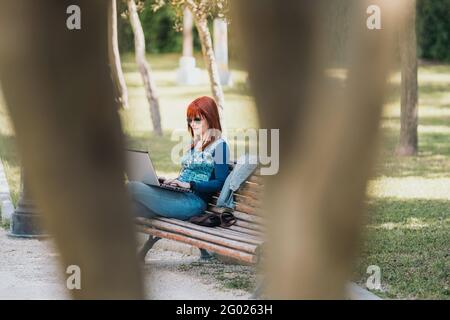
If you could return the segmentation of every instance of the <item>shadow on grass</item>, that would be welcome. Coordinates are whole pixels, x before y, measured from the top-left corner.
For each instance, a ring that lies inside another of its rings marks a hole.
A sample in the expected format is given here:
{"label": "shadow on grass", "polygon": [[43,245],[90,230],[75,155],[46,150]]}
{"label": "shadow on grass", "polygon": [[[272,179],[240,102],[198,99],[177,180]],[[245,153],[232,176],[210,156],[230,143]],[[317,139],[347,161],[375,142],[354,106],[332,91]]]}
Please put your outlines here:
{"label": "shadow on grass", "polygon": [[[449,87],[449,83],[440,83],[426,82],[419,85],[419,100],[422,102],[429,102],[434,105],[445,108],[450,108],[450,104],[439,103],[439,99],[441,99],[446,96],[450,95]],[[391,83],[388,87],[386,99],[386,103],[392,103],[400,101],[400,84],[396,83]]]}
{"label": "shadow on grass", "polygon": [[369,201],[368,211],[370,220],[362,249],[361,257],[356,265],[355,276],[359,283],[364,284],[368,276],[365,271],[369,265],[378,265],[381,270],[381,282],[384,293],[374,291],[375,293],[388,298],[411,298],[448,299],[450,295],[450,278],[448,270],[450,270],[450,208],[449,201],[437,200],[427,200],[373,199]]}
{"label": "shadow on grass", "polygon": [[[382,131],[383,140],[381,154],[381,158],[376,167],[376,174],[392,177],[400,177],[417,176],[427,178],[446,177],[450,177],[450,140],[447,133],[419,133],[419,155],[410,157],[396,157],[395,151],[399,138],[399,130],[385,127]],[[432,123],[441,122],[433,117]]]}
{"label": "shadow on grass", "polygon": [[[437,126],[446,127],[450,130],[450,116],[445,116],[445,115],[438,117],[420,117],[420,114],[419,117],[419,126]],[[400,121],[399,117],[398,119],[397,117],[398,121]]]}

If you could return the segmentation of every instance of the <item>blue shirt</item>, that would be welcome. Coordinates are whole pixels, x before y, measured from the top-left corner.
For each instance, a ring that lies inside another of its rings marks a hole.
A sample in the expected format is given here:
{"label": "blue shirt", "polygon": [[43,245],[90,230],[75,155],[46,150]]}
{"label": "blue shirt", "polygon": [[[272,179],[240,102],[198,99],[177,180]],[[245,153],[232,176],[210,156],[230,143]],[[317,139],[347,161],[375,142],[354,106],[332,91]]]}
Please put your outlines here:
{"label": "blue shirt", "polygon": [[193,147],[181,159],[182,170],[178,179],[181,181],[190,183],[194,192],[207,203],[209,202],[213,194],[220,191],[229,173],[229,169],[228,165],[229,159],[229,152],[227,143],[222,139],[218,139],[205,148],[203,151],[196,151]]}

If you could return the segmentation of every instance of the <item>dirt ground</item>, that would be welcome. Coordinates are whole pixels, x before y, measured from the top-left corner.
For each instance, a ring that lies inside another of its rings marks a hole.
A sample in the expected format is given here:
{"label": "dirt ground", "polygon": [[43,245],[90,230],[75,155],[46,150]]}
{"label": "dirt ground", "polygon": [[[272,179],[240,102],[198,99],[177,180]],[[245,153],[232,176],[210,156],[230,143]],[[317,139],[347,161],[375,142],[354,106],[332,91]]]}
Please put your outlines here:
{"label": "dirt ground", "polygon": [[[144,281],[148,299],[245,299],[249,298],[256,282],[255,269],[251,267],[225,264],[215,259],[205,262],[200,262],[198,256],[169,251],[157,247],[149,252],[144,269]],[[66,299],[70,298],[66,285],[66,275],[61,272],[58,263],[58,254],[51,240],[22,239],[9,237],[6,230],[0,228],[0,299]]]}

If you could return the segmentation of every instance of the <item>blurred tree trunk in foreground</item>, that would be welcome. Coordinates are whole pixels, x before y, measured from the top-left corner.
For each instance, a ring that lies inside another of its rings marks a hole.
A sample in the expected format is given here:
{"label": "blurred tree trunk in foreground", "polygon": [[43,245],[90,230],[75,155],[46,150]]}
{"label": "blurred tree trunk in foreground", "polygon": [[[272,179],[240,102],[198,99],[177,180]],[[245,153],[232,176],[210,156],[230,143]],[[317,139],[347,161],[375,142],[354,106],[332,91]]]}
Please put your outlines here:
{"label": "blurred tree trunk in foreground", "polygon": [[31,192],[39,208],[45,217],[47,230],[52,234],[61,253],[63,272],[70,264],[81,267],[81,290],[74,290],[70,292],[74,298],[141,298],[143,294],[140,271],[135,250],[134,231],[124,184],[124,144],[108,64],[108,12],[109,0],[96,1],[86,0],[76,1],[82,10],[81,21],[81,30],[70,30],[66,27],[67,9],[74,2],[57,0],[39,1],[16,0],[0,2],[0,78],[4,96],[15,128],[18,147],[22,163],[28,175]]}
{"label": "blurred tree trunk in foreground", "polygon": [[160,136],[163,134],[161,124],[159,100],[156,90],[156,85],[151,73],[150,67],[146,60],[145,51],[145,39],[144,34],[137,10],[135,0],[127,0],[130,23],[134,34],[135,50],[136,61],[140,73],[142,77],[146,94],[150,107],[150,111],[154,132]]}
{"label": "blurred tree trunk in foreground", "polygon": [[[366,185],[375,156],[377,134],[392,51],[392,16],[398,12],[390,0],[358,1],[352,9],[350,36],[347,52],[350,56],[345,86],[329,77],[326,72],[331,63],[324,53],[332,36],[323,32],[327,17],[324,13],[329,1],[293,0],[289,1],[269,0],[234,0],[231,4],[232,20],[241,37],[241,44],[260,116],[261,129],[280,129],[280,172],[267,180],[265,203],[269,229],[266,258],[267,290],[268,298],[344,298],[345,285],[349,278],[354,257],[357,250],[362,222]],[[371,4],[381,5],[383,14],[383,30],[371,30],[366,29],[366,8]]]}
{"label": "blurred tree trunk in foreground", "polygon": [[111,70],[112,76],[117,94],[118,99],[121,105],[125,109],[129,109],[128,98],[128,92],[122,68],[121,64],[118,41],[117,18],[117,4],[116,0],[111,0],[109,7],[109,17],[108,22],[109,26],[108,31],[109,29],[108,39],[109,37],[110,60]]}
{"label": "blurred tree trunk in foreground", "polygon": [[399,37],[399,46],[401,65],[401,120],[400,139],[397,148],[397,154],[403,156],[409,156],[417,154],[418,148],[418,71],[417,50],[416,27],[416,0],[403,0],[405,4],[404,18],[403,22],[400,26]]}

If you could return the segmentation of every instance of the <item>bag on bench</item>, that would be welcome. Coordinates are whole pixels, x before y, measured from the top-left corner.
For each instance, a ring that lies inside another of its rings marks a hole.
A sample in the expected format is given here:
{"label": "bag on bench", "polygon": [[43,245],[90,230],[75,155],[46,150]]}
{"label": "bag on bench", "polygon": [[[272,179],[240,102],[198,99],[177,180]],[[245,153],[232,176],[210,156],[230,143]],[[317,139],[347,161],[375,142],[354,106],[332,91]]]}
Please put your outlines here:
{"label": "bag on bench", "polygon": [[192,217],[189,221],[192,223],[202,226],[209,227],[215,227],[219,226],[224,227],[229,227],[234,224],[236,223],[236,219],[234,215],[230,212],[224,212],[219,214],[207,213],[197,216]]}

